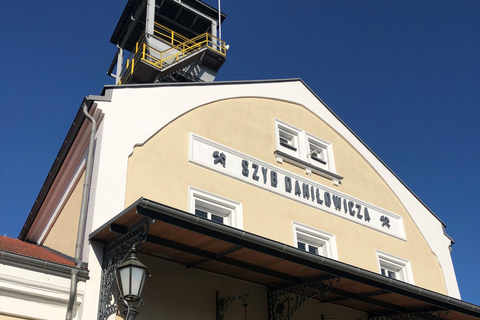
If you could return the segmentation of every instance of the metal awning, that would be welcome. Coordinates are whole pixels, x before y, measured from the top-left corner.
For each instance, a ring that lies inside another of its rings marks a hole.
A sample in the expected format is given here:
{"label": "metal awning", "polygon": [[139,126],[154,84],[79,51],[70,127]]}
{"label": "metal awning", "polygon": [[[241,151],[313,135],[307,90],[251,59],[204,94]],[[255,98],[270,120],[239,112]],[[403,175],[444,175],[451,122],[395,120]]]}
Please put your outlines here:
{"label": "metal awning", "polygon": [[396,319],[403,315],[420,315],[429,314],[440,315],[440,319],[450,319],[463,320],[480,319],[480,307],[454,298],[425,289],[366,270],[331,259],[309,253],[275,241],[225,225],[213,222],[165,205],[141,198],[90,235],[90,240],[110,244],[145,222],[154,222],[149,225],[145,240],[141,247],[141,253],[187,266],[266,286],[271,290],[286,290],[325,280],[332,282],[330,292],[323,297],[322,302],[346,307],[365,312],[372,318],[385,317]]}

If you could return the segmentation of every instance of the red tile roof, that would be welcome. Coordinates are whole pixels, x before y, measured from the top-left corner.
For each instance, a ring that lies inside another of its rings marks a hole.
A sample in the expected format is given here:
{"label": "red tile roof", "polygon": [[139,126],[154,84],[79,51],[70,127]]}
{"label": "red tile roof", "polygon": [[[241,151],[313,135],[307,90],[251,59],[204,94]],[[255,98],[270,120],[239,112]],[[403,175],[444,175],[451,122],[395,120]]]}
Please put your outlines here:
{"label": "red tile roof", "polygon": [[67,257],[55,252],[49,248],[35,245],[20,240],[2,236],[0,236],[0,251],[5,251],[21,255],[48,261],[66,265],[69,266],[75,266],[73,261]]}

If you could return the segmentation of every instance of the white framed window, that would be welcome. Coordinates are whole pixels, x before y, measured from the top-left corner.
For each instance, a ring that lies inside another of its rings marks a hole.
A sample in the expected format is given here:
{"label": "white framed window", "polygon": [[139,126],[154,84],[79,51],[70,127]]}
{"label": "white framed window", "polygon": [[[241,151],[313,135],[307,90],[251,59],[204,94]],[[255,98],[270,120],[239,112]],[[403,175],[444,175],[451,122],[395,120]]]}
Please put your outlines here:
{"label": "white framed window", "polygon": [[411,266],[409,261],[381,251],[377,250],[376,249],[376,253],[378,262],[379,272],[384,276],[393,279],[399,280],[413,284],[414,284],[412,271]]}
{"label": "white framed window", "polygon": [[301,132],[301,130],[278,120],[275,122],[276,128],[276,133],[277,149],[282,151],[292,156],[299,157],[300,154],[299,135]]}
{"label": "white framed window", "polygon": [[335,168],[333,158],[333,149],[332,144],[323,140],[306,133],[307,147],[308,154],[307,156],[308,160],[311,164],[332,172],[335,172]]}
{"label": "white framed window", "polygon": [[285,161],[301,167],[305,168],[307,174],[315,173],[333,180],[334,184],[338,185],[342,177],[336,174],[334,161],[332,144],[316,137],[302,130],[275,118],[276,138],[276,151],[275,151],[277,162],[282,163]]}
{"label": "white framed window", "polygon": [[335,237],[333,234],[313,228],[297,222],[293,222],[294,241],[297,248],[314,254],[321,255],[330,258],[338,260],[338,256],[337,251]]}
{"label": "white framed window", "polygon": [[236,201],[193,187],[189,186],[189,212],[197,216],[216,222],[232,226],[243,230],[243,221],[242,204]]}

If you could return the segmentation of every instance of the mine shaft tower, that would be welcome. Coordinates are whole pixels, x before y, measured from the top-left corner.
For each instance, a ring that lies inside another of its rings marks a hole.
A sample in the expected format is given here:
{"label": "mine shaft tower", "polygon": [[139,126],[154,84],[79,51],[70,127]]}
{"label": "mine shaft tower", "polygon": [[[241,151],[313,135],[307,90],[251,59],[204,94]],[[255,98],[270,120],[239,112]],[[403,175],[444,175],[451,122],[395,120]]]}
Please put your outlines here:
{"label": "mine shaft tower", "polygon": [[[115,84],[122,84],[172,82],[209,82],[214,80],[218,71],[225,61],[228,47],[218,36],[219,23],[223,22],[226,16],[210,6],[198,0],[129,0],[110,40],[118,49],[107,73],[115,78]],[[131,53],[129,57],[125,59],[127,53]]]}

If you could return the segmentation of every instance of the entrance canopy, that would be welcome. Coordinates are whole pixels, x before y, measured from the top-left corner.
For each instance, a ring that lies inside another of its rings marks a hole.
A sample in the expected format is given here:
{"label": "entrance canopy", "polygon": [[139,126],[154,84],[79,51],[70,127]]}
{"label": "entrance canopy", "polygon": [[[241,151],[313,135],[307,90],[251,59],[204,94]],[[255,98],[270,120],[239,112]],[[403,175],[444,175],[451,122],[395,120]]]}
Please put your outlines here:
{"label": "entrance canopy", "polygon": [[350,308],[367,313],[370,319],[403,319],[408,315],[413,319],[450,319],[463,320],[480,319],[480,307],[475,305],[369,271],[331,259],[309,253],[275,241],[225,225],[217,223],[165,205],[141,198],[90,235],[90,240],[103,243],[108,246],[140,226],[145,225],[145,241],[141,246],[141,253],[187,266],[266,286],[270,292],[307,292],[306,288],[313,288],[311,284],[328,282],[328,289],[313,297],[327,303]]}

